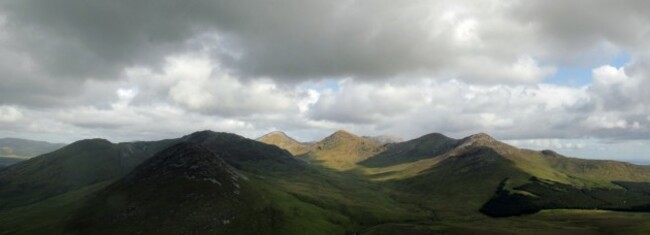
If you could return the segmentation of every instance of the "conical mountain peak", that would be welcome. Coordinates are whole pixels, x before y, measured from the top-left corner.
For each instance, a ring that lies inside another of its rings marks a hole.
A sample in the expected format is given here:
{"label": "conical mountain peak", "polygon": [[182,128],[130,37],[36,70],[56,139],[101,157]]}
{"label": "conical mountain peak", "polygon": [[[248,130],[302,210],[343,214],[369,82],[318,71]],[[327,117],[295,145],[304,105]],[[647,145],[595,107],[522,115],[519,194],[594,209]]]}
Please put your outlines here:
{"label": "conical mountain peak", "polygon": [[370,145],[374,146],[378,146],[375,143],[367,139],[344,130],[338,130],[335,132],[318,142],[320,144],[327,148],[330,146],[334,146],[338,145],[342,143],[361,143]]}
{"label": "conical mountain peak", "polygon": [[173,176],[182,176],[189,180],[203,180],[213,182],[223,181],[225,173],[229,178],[238,178],[238,174],[222,159],[218,155],[206,148],[200,145],[191,143],[180,143],[160,152],[138,167],[129,175],[125,178],[127,181],[132,180],[143,181],[154,178]]}
{"label": "conical mountain peak", "polygon": [[500,143],[499,141],[489,135],[485,133],[479,133],[467,137],[463,139],[463,142],[467,144],[472,144],[489,145],[493,144]]}
{"label": "conical mountain peak", "polygon": [[336,131],[329,136],[324,139],[337,138],[341,138],[364,139],[364,138],[350,132],[341,129]]}
{"label": "conical mountain peak", "polygon": [[272,131],[262,136],[257,138],[258,141],[270,138],[283,138],[292,140],[297,142],[299,141],[297,141],[288,135],[284,132],[279,130],[275,130],[277,131]]}
{"label": "conical mountain peak", "polygon": [[256,139],[257,141],[268,144],[273,145],[288,151],[295,156],[305,153],[310,149],[304,144],[287,135],[287,134],[281,131],[272,131]]}

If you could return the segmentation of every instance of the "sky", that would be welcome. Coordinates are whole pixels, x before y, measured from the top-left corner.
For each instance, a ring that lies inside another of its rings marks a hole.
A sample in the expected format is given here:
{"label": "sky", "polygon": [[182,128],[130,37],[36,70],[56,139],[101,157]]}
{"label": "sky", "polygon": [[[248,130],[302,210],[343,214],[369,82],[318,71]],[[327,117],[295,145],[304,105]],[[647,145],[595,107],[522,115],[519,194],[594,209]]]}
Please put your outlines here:
{"label": "sky", "polygon": [[301,141],[318,140],[340,128],[362,135],[394,135],[408,140],[435,131],[458,139],[482,131],[519,147],[554,150],[571,156],[643,162],[650,159],[650,28],[650,1],[535,1],[418,1],[333,1],[329,0],[299,1],[277,0],[230,1],[204,0],[115,0],[0,0],[0,137],[15,137],[66,143],[85,138],[105,138],[115,142],[174,138],[204,129],[236,133],[252,139],[272,130],[282,130]]}

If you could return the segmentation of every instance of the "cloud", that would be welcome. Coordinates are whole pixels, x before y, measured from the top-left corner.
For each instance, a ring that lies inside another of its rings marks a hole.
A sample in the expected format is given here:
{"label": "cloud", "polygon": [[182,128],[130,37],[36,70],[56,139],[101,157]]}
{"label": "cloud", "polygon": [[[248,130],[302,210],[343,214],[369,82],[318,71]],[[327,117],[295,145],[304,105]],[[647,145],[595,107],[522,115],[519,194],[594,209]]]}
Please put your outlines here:
{"label": "cloud", "polygon": [[502,138],[516,137],[521,138],[532,138],[538,136],[547,136],[566,137],[584,134],[584,130],[570,129],[569,126],[578,124],[591,114],[592,98],[585,88],[571,88],[552,85],[474,85],[456,80],[441,82],[429,79],[424,79],[419,81],[409,83],[399,82],[395,83],[371,84],[346,81],[340,84],[338,91],[329,91],[320,95],[320,99],[310,109],[310,117],[315,119],[364,126],[366,132],[388,132],[409,137],[425,134],[433,130],[460,137],[481,131],[492,133]]}
{"label": "cloud", "polygon": [[[49,78],[60,82],[84,80],[113,80],[122,78],[126,68],[143,67],[155,70],[163,68],[169,55],[209,49],[217,61],[243,78],[267,77],[279,81],[297,82],[311,79],[351,77],[370,80],[391,78],[397,76],[451,76],[465,81],[495,83],[502,82],[526,83],[537,82],[553,72],[554,67],[549,61],[548,51],[557,51],[554,44],[545,43],[543,32],[553,36],[552,41],[571,41],[572,37],[546,31],[547,19],[523,18],[513,12],[526,11],[527,3],[507,4],[499,1],[439,3],[427,1],[413,1],[398,7],[391,1],[361,2],[354,1],[340,2],[321,1],[299,2],[282,0],[258,2],[202,1],[170,1],[154,4],[142,0],[113,2],[64,0],[59,1],[5,0],[0,3],[0,13],[3,17],[3,41],[0,48],[12,58],[20,58],[25,65],[10,76],[11,80],[37,79],[39,83],[47,83]],[[42,87],[37,91],[55,96],[66,95],[68,85],[49,91]],[[600,40],[601,35],[593,34],[587,42]],[[634,15],[635,20],[647,20],[641,15]]]}
{"label": "cloud", "polygon": [[17,121],[23,117],[23,115],[21,111],[17,108],[12,106],[0,106],[0,122],[4,122],[9,123]]}
{"label": "cloud", "polygon": [[401,86],[387,83],[383,84],[369,84],[359,83],[349,80],[344,80],[338,84],[339,88],[338,91],[329,90],[319,94],[318,100],[312,105],[309,113],[311,117],[317,120],[326,120],[345,123],[366,123],[380,120],[384,117],[407,112],[421,105],[422,101],[426,99],[425,91],[417,89],[417,84],[412,84],[405,86]]}
{"label": "cloud", "polygon": [[173,101],[191,110],[207,113],[214,113],[223,116],[242,115],[288,111],[297,111],[297,106],[293,101],[290,92],[280,91],[274,82],[266,80],[255,80],[243,82],[218,66],[211,64],[209,60],[193,57],[172,58],[169,65],[162,76],[177,80],[169,89],[169,95]]}
{"label": "cloud", "polygon": [[[72,140],[87,137],[106,137],[117,140],[150,139],[174,137],[200,129],[230,131],[252,137],[274,129],[285,130],[307,140],[317,139],[336,129],[344,128],[362,134],[391,134],[409,138],[432,132],[440,132],[458,137],[484,131],[505,139],[538,139],[595,138],[607,140],[647,140],[650,136],[650,95],[645,88],[650,87],[650,14],[650,5],[645,1],[573,1],[560,3],[544,1],[457,1],[451,2],[413,1],[397,3],[393,1],[207,1],[201,0],[152,2],[148,1],[0,0],[0,114],[0,135]],[[567,67],[594,71],[578,86],[547,79]],[[624,65],[611,62],[622,55],[630,58]]]}

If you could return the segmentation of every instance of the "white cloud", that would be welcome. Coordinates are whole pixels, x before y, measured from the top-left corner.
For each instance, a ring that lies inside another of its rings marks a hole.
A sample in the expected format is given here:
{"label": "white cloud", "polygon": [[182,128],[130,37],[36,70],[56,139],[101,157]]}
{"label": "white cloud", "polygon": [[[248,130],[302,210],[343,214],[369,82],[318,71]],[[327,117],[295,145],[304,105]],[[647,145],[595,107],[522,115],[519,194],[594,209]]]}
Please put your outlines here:
{"label": "white cloud", "polygon": [[6,122],[10,123],[11,122],[15,122],[19,120],[23,117],[23,116],[22,112],[16,107],[12,106],[1,105],[3,106],[0,106],[0,122]]}
{"label": "white cloud", "polygon": [[245,82],[233,76],[229,71],[225,70],[204,55],[188,55],[168,58],[168,63],[162,74],[153,75],[151,79],[158,79],[170,81],[169,94],[171,100],[191,110],[223,116],[244,116],[262,113],[271,113],[297,110],[299,105],[295,104],[294,95],[289,92],[280,90],[273,81],[266,79],[256,79]]}

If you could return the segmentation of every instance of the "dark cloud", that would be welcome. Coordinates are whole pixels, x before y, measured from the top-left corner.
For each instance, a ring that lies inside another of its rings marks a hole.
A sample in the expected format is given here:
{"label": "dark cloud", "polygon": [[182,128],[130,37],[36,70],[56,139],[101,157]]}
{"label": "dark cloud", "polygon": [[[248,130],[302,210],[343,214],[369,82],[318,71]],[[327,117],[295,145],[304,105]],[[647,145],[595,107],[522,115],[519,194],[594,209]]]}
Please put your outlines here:
{"label": "dark cloud", "polygon": [[546,49],[549,59],[568,64],[586,63],[592,67],[594,58],[602,58],[602,53],[608,53],[608,47],[628,53],[635,54],[644,53],[640,50],[649,48],[650,26],[650,2],[641,0],[623,1],[615,1],[611,0],[593,1],[578,0],[574,1],[551,2],[547,1],[522,1],[514,7],[509,12],[514,20],[529,24],[537,29],[537,34]]}

